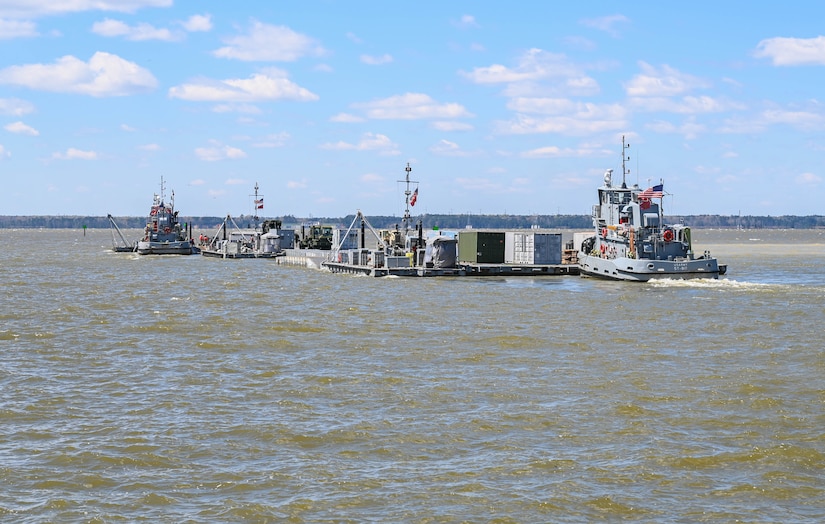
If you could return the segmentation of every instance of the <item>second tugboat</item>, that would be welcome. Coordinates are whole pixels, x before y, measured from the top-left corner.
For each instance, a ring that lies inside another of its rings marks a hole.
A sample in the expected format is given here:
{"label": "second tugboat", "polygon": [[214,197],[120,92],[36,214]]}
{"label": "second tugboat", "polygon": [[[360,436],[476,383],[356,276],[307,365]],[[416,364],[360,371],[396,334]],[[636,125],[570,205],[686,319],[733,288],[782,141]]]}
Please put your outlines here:
{"label": "second tugboat", "polygon": [[188,255],[199,252],[198,248],[194,246],[190,239],[191,235],[184,231],[178,220],[178,212],[174,210],[174,190],[168,204],[164,202],[164,185],[163,178],[161,178],[161,195],[155,194],[153,203],[147,223],[144,237],[137,242],[136,250],[140,255],[155,254],[161,255],[165,254]]}
{"label": "second tugboat", "polygon": [[692,246],[690,229],[682,224],[670,225],[664,223],[662,206],[663,184],[656,185],[642,191],[638,185],[627,187],[625,178],[628,172],[625,167],[627,145],[622,138],[622,182],[620,187],[613,186],[611,169],[604,174],[604,184],[598,189],[599,203],[593,207],[592,216],[595,236],[587,238],[582,244],[579,260],[581,275],[610,279],[645,282],[654,279],[680,279],[709,278],[716,279],[726,271],[726,265],[722,265],[707,251],[695,258]]}

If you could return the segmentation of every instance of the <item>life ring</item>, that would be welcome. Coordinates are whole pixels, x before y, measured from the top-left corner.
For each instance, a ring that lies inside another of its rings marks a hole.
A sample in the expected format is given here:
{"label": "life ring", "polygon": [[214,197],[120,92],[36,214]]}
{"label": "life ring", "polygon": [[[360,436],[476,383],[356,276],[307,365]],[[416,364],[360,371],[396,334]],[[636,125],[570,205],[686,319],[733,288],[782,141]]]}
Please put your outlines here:
{"label": "life ring", "polygon": [[666,242],[672,242],[674,237],[674,234],[672,230],[668,229],[666,229],[663,233],[663,240]]}
{"label": "life ring", "polygon": [[171,228],[169,227],[165,227],[164,229],[164,233],[168,233],[167,234],[171,232]]}
{"label": "life ring", "polygon": [[157,210],[156,208],[152,208],[150,214],[152,215],[150,216],[155,216],[157,214]]}
{"label": "life ring", "polygon": [[603,227],[601,232],[603,237],[606,237],[607,235],[607,228],[605,227],[604,229]]}

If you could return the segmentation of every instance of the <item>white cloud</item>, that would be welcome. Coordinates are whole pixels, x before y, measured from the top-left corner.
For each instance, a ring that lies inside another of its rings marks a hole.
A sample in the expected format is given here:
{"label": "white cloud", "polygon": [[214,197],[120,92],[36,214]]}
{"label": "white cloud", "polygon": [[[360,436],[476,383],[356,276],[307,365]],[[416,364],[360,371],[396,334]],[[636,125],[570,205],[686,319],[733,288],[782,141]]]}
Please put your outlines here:
{"label": "white cloud", "polygon": [[75,12],[92,11],[110,11],[132,13],[142,8],[159,7],[171,7],[174,0],[76,0],[66,1],[44,0],[7,0],[0,3],[0,17],[31,19],[46,16],[52,16]]}
{"label": "white cloud", "polygon": [[291,138],[290,132],[282,132],[280,133],[268,135],[261,140],[256,141],[253,143],[253,147],[262,148],[277,148],[284,147]]}
{"label": "white cloud", "polygon": [[560,98],[536,98],[522,97],[512,99],[506,107],[518,113],[510,122],[496,122],[496,133],[503,134],[555,133],[570,135],[579,135],[620,130],[627,126],[628,112],[624,106],[617,104],[598,104],[578,102]]}
{"label": "white cloud", "polygon": [[92,151],[85,151],[74,148],[70,148],[64,153],[54,153],[51,157],[55,159],[68,160],[78,159],[85,160],[95,160],[99,158],[99,153]]}
{"label": "white cloud", "polygon": [[145,151],[158,151],[161,149],[160,145],[153,143],[151,144],[147,144],[138,146],[138,149]]}
{"label": "white cloud", "polygon": [[3,40],[26,37],[33,37],[38,35],[36,26],[33,22],[13,20],[0,19],[0,40]]}
{"label": "white cloud", "polygon": [[27,125],[20,121],[8,124],[3,128],[8,131],[17,134],[23,134],[31,136],[39,136],[39,132],[35,129]]}
{"label": "white cloud", "polygon": [[370,185],[378,185],[384,182],[384,177],[376,174],[371,173],[367,173],[359,177],[359,180],[365,184]]}
{"label": "white cloud", "polygon": [[181,24],[187,32],[209,32],[213,27],[210,14],[206,14],[204,15],[194,15]]}
{"label": "white cloud", "polygon": [[228,45],[218,49],[213,53],[216,57],[249,61],[280,61],[291,62],[307,55],[321,55],[325,51],[314,39],[296,32],[285,26],[276,26],[254,21],[248,34],[233,37],[223,40]]}
{"label": "white cloud", "polygon": [[385,155],[396,155],[400,154],[397,144],[393,143],[386,135],[369,133],[365,133],[357,144],[353,144],[341,141],[334,143],[327,143],[320,146],[321,148],[331,150],[345,150],[366,151],[375,150]]}
{"label": "white cloud", "polygon": [[512,67],[499,64],[476,68],[470,72],[459,71],[460,74],[477,84],[507,84],[503,94],[508,97],[541,94],[546,96],[549,92],[582,95],[593,95],[598,93],[600,89],[597,81],[586,73],[583,66],[573,63],[564,54],[552,53],[540,49],[532,48],[518,57],[516,65]]}
{"label": "white cloud", "polygon": [[80,94],[96,97],[122,96],[151,91],[157,86],[157,80],[149,71],[116,55],[103,52],[96,52],[87,63],[70,55],[59,58],[54,64],[33,64],[18,66],[13,66],[0,70],[0,83],[21,86],[36,90]]}
{"label": "white cloud", "polygon": [[465,77],[478,84],[509,83],[543,79],[547,78],[574,77],[581,76],[581,68],[570,62],[564,54],[551,53],[537,48],[533,48],[524,53],[518,60],[516,66],[512,68],[497,64],[486,67],[475,68],[471,73],[461,72]]}
{"label": "white cloud", "polygon": [[458,21],[454,22],[454,26],[465,29],[475,28],[479,28],[480,26],[473,15],[468,15],[464,14]]}
{"label": "white cloud", "polygon": [[368,65],[381,65],[393,62],[393,58],[390,54],[385,54],[381,56],[373,56],[364,54],[360,56],[361,62]]}
{"label": "white cloud", "polygon": [[457,143],[442,139],[437,143],[429,148],[433,154],[442,156],[461,157],[468,157],[477,154],[463,150]]}
{"label": "white cloud", "polygon": [[495,123],[495,133],[500,134],[523,134],[546,133],[557,133],[567,135],[588,135],[621,130],[627,128],[627,121],[623,118],[595,118],[591,120],[582,119],[575,116],[555,116],[538,118],[521,114],[517,114],[511,121],[500,121]]}
{"label": "white cloud", "polygon": [[229,103],[225,104],[219,104],[213,107],[212,111],[216,113],[229,113],[252,114],[260,114],[261,110],[256,106],[251,104],[237,103]]}
{"label": "white cloud", "polygon": [[195,148],[195,155],[201,160],[212,162],[217,161],[230,159],[232,160],[244,158],[247,156],[245,152],[237,148],[221,144],[216,141],[211,141],[209,147]]}
{"label": "white cloud", "polygon": [[709,83],[699,78],[681,72],[667,65],[657,68],[644,62],[639,62],[642,73],[635,75],[625,86],[627,95],[631,97],[667,97],[681,95],[691,90],[710,87]]}
{"label": "white cloud", "polygon": [[287,188],[290,189],[304,189],[308,187],[308,183],[306,179],[303,179],[299,181],[288,181],[287,184]]}
{"label": "white cloud", "polygon": [[313,101],[320,99],[317,95],[289,80],[285,72],[272,68],[265,73],[254,74],[246,79],[210,80],[206,79],[191,83],[173,87],[169,89],[169,97],[192,101],[225,102],[248,102],[282,100]]}
{"label": "white cloud", "polygon": [[799,175],[795,178],[795,182],[800,185],[816,186],[820,185],[822,181],[822,177],[812,173],[807,172]]}
{"label": "white cloud", "polygon": [[753,54],[758,58],[769,58],[774,66],[821,65],[825,65],[825,35],[810,39],[777,37],[761,40]]}
{"label": "white cloud", "polygon": [[94,23],[92,27],[92,32],[99,35],[107,37],[116,37],[121,36],[131,41],[145,41],[149,40],[174,41],[182,39],[183,35],[179,33],[175,34],[167,29],[159,29],[145,23],[141,23],[134,26],[130,26],[123,22],[117,20],[105,19],[104,21]]}
{"label": "white cloud", "polygon": [[366,103],[353,104],[354,107],[364,110],[369,118],[376,119],[395,119],[406,120],[440,118],[458,118],[474,116],[461,105],[456,103],[446,103],[442,104],[435,101],[427,95],[418,93],[408,93]]}
{"label": "white cloud", "polygon": [[25,114],[31,113],[34,111],[34,107],[31,103],[17,99],[0,99],[0,114],[6,115],[21,116]]}
{"label": "white cloud", "polygon": [[685,96],[680,99],[664,97],[632,97],[628,99],[628,105],[638,112],[665,112],[687,114],[714,113],[743,110],[747,109],[744,103],[705,96]]}
{"label": "white cloud", "polygon": [[618,14],[616,15],[612,15],[596,18],[580,20],[581,25],[603,31],[615,37],[620,36],[615,26],[619,24],[629,23],[629,19],[623,15]]}
{"label": "white cloud", "polygon": [[823,124],[825,124],[825,117],[820,113],[816,113],[808,111],[792,111],[777,109],[762,111],[761,119],[766,125],[781,124],[790,125],[802,129],[822,129]]}
{"label": "white cloud", "polygon": [[756,114],[747,116],[738,116],[726,119],[723,125],[717,128],[718,132],[734,134],[746,134],[763,133],[771,126],[789,126],[804,132],[819,131],[825,130],[825,112],[816,100],[807,103],[804,107],[792,106],[788,108],[782,107],[775,104],[769,104],[768,108],[763,110]]}
{"label": "white cloud", "polygon": [[364,118],[358,116],[345,113],[340,113],[333,116],[329,119],[331,122],[344,123],[358,123],[366,121]]}
{"label": "white cloud", "polygon": [[567,115],[585,120],[602,119],[618,120],[627,118],[628,112],[624,106],[617,104],[599,104],[579,102],[574,102],[568,99],[556,98],[532,98],[523,97],[511,99],[507,104],[507,108],[520,113],[528,113],[552,115]]}
{"label": "white cloud", "polygon": [[245,185],[249,182],[243,179],[231,178],[226,180],[225,184],[228,185]]}
{"label": "white cloud", "polygon": [[439,131],[470,131],[475,128],[470,124],[462,122],[448,121],[436,121],[431,124],[431,127]]}
{"label": "white cloud", "polygon": [[580,157],[605,156],[614,153],[608,150],[602,149],[583,147],[575,149],[571,148],[562,148],[555,146],[547,146],[530,150],[521,153],[520,156],[526,158],[553,158]]}
{"label": "white cloud", "polygon": [[589,39],[581,36],[569,36],[562,38],[562,42],[567,46],[574,49],[578,50],[587,51],[594,51],[597,47],[596,43]]}
{"label": "white cloud", "polygon": [[678,126],[670,122],[662,121],[655,121],[644,126],[646,128],[661,134],[680,134],[687,140],[693,140],[697,138],[700,133],[706,132],[706,128],[704,125],[698,124],[690,118],[689,120]]}

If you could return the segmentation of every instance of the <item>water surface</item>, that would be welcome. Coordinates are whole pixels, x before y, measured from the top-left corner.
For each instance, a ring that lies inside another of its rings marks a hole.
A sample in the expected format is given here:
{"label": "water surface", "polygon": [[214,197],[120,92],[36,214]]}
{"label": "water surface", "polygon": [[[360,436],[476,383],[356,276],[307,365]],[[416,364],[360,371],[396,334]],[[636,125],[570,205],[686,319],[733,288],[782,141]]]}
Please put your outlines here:
{"label": "water surface", "polygon": [[697,249],[709,249],[730,266],[728,276],[718,281],[618,283],[571,277],[378,279],[281,266],[270,260],[230,260],[112,253],[109,231],[1,230],[0,237],[0,517],[13,522],[572,522],[603,521],[674,522],[818,522],[825,519],[825,398],[822,326],[825,322],[825,235],[819,231],[693,231]]}

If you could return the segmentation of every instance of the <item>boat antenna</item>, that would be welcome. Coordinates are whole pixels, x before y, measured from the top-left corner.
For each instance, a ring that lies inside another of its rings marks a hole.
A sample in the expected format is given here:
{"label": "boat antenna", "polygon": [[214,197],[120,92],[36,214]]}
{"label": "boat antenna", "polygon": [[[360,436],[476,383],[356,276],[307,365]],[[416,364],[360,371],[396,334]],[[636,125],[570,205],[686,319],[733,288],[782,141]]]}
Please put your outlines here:
{"label": "boat antenna", "polygon": [[630,160],[630,157],[626,154],[626,150],[630,148],[630,144],[625,142],[625,137],[623,134],[622,139],[623,148],[622,155],[622,189],[627,189],[626,181],[626,177],[630,172],[630,170],[626,168],[626,162]]}
{"label": "boat antenna", "polygon": [[[410,180],[410,173],[412,169],[408,161],[406,168],[405,167],[406,175],[405,179],[398,182],[406,182],[405,195],[405,203],[406,207],[402,222],[404,228],[405,234],[410,230],[411,217],[410,210],[411,200],[411,196],[413,193],[410,189],[410,184],[413,183],[418,184],[417,181]],[[414,205],[413,201],[412,205]]]}
{"label": "boat antenna", "polygon": [[163,203],[165,199],[165,184],[163,176],[161,174],[160,191],[160,203]]}
{"label": "boat antenna", "polygon": [[[259,220],[258,211],[259,208],[262,208],[263,203],[259,199],[259,194],[258,192],[259,188],[257,180],[254,187],[254,195],[249,195],[254,197],[253,204],[253,218],[255,229],[257,229]],[[260,195],[261,199],[263,198],[263,195]]]}

